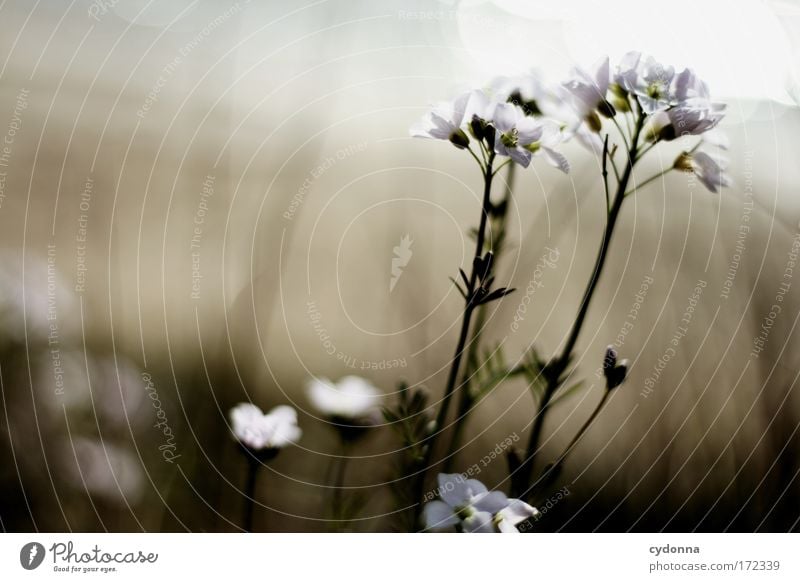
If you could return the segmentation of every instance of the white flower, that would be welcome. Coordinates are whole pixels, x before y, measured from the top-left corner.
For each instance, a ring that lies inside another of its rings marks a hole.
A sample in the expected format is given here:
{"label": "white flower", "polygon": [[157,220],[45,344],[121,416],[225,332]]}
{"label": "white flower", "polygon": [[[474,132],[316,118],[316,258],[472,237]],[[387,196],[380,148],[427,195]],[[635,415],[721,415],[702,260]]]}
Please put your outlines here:
{"label": "white flower", "polygon": [[636,95],[643,111],[647,114],[666,109],[674,103],[673,80],[675,76],[674,67],[661,65],[653,57],[649,56],[644,59],[636,53],[628,53],[623,59],[615,77],[618,83],[627,91]]}
{"label": "white flower", "polygon": [[497,154],[507,156],[524,167],[528,166],[534,153],[544,155],[548,162],[565,172],[569,172],[569,165],[565,157],[553,149],[563,140],[561,132],[556,123],[549,120],[536,120],[529,116],[518,106],[510,103],[497,104],[494,112],[492,122],[496,129],[494,149]]}
{"label": "white flower", "polygon": [[298,441],[302,433],[301,429],[297,425],[297,414],[294,408],[285,405],[276,407],[265,415],[260,408],[250,403],[240,403],[230,411],[230,417],[233,434],[244,446],[256,451],[264,449],[279,449]]}
{"label": "white flower", "polygon": [[677,169],[689,172],[694,173],[707,189],[714,193],[718,193],[721,187],[726,187],[731,185],[732,181],[726,172],[727,162],[721,158],[715,158],[704,152],[700,151],[692,153],[684,152],[676,159],[674,166]]}
{"label": "white flower", "polygon": [[412,125],[410,131],[411,137],[417,137],[448,140],[457,147],[462,149],[469,146],[469,138],[464,130],[472,121],[475,116],[487,123],[491,122],[493,113],[498,101],[492,96],[481,90],[474,90],[461,95],[451,102],[442,102],[434,105],[432,111],[425,115],[422,120]]}
{"label": "white flower", "polygon": [[676,75],[673,83],[672,94],[673,99],[679,103],[697,98],[706,99],[710,97],[707,84],[699,78],[693,70],[687,68],[677,75]]}
{"label": "white flower", "polygon": [[639,75],[639,64],[641,60],[641,53],[637,51],[632,51],[625,54],[620,60],[617,66],[614,76],[614,82],[626,91],[630,90],[629,88],[635,86]]}
{"label": "white flower", "polygon": [[589,115],[605,103],[610,80],[609,73],[609,60],[607,56],[595,64],[590,74],[580,68],[573,69],[570,79],[563,84],[574,100],[574,105],[581,118]]}
{"label": "white flower", "polygon": [[650,118],[648,133],[649,139],[657,139],[670,140],[689,135],[700,135],[716,127],[725,114],[726,106],[720,103],[715,103],[703,98],[692,98],[687,101],[683,102],[664,111],[658,111]]}
{"label": "white flower", "polygon": [[448,140],[458,147],[462,148],[467,146],[469,142],[467,137],[462,128],[468,103],[470,99],[471,93],[464,93],[451,102],[441,102],[435,105],[432,110],[410,128],[411,137],[418,137]]}
{"label": "white flower", "polygon": [[502,492],[496,491],[489,492],[481,482],[473,479],[465,479],[459,474],[439,474],[438,479],[440,500],[432,501],[426,504],[423,511],[426,529],[446,529],[458,525],[464,533],[517,533],[516,525],[538,513],[534,508],[517,499],[508,499]]}
{"label": "white flower", "polygon": [[381,395],[378,389],[366,380],[356,376],[348,376],[343,378],[337,383],[333,383],[325,378],[311,379],[307,387],[310,400],[315,407],[323,414],[335,418],[354,421],[372,420],[376,418],[381,400]]}
{"label": "white flower", "polygon": [[490,91],[493,99],[499,102],[511,101],[517,104],[523,104],[516,102],[520,100],[525,104],[538,101],[544,97],[545,93],[544,86],[538,74],[532,72],[531,74],[511,77],[506,76],[493,79],[490,83]]}
{"label": "white flower", "polygon": [[508,506],[503,509],[495,515],[494,522],[501,533],[519,533],[517,525],[532,517],[536,517],[540,514],[537,509],[518,499],[508,499]]}

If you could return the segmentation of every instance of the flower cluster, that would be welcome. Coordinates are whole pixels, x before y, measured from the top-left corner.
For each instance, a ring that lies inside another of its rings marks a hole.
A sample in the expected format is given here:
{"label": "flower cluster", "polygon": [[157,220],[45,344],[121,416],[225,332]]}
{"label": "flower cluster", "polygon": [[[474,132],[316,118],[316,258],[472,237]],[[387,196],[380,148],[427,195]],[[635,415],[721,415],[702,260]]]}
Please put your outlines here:
{"label": "flower cluster", "polygon": [[643,141],[651,144],[672,141],[682,137],[706,135],[696,147],[681,154],[671,169],[693,172],[712,193],[730,184],[724,159],[696,149],[701,145],[715,145],[725,150],[724,140],[712,133],[725,114],[725,105],[712,101],[707,84],[691,69],[687,68],[680,72],[638,52],[625,54],[613,71],[608,57],[601,59],[589,71],[576,67],[563,83],[548,88],[534,73],[524,77],[495,79],[486,90],[477,90],[461,95],[451,102],[437,104],[420,122],[411,127],[411,136],[447,140],[460,149],[471,149],[470,135],[482,144],[485,139],[494,154],[507,157],[526,168],[534,156],[541,156],[551,164],[565,172],[569,171],[569,161],[557,150],[561,144],[573,138],[598,155],[603,149],[603,119],[609,120],[629,139],[622,129],[627,122],[620,115],[641,115],[646,122]]}
{"label": "flower cluster", "polygon": [[550,119],[535,117],[521,105],[508,100],[509,96],[502,92],[490,93],[480,89],[461,95],[451,102],[437,104],[419,123],[412,125],[411,136],[447,140],[460,149],[470,149],[470,139],[467,132],[480,142],[487,141],[494,154],[507,157],[524,167],[529,167],[532,157],[541,155],[550,163],[565,172],[569,171],[567,160],[556,149],[565,137],[558,124]]}
{"label": "flower cluster", "polygon": [[454,528],[465,533],[520,533],[516,526],[526,520],[537,516],[539,512],[533,507],[518,499],[510,499],[500,491],[489,491],[480,481],[473,479],[465,479],[461,474],[439,474],[438,479],[440,500],[431,501],[425,505],[423,514],[426,529],[435,530],[446,530]]}

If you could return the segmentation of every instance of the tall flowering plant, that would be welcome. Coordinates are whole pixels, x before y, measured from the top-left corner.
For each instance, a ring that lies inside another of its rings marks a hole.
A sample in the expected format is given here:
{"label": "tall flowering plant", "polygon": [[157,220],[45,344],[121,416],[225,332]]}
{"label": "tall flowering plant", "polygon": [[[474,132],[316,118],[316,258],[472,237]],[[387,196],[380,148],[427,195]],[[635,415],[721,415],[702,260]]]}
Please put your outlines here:
{"label": "tall flowering plant", "polygon": [[[563,462],[604,406],[611,391],[624,382],[628,364],[609,346],[602,362],[607,385],[598,405],[562,454],[535,474],[543,426],[556,394],[569,378],[577,342],[611,248],[613,236],[624,202],[642,188],[672,170],[690,172],[712,193],[729,184],[725,160],[717,154],[726,147],[724,139],[714,130],[725,114],[725,105],[712,101],[707,85],[689,68],[679,72],[635,51],[626,54],[612,71],[608,57],[600,60],[591,70],[575,69],[564,83],[548,88],[536,77],[497,80],[486,90],[476,90],[435,106],[420,122],[411,127],[412,136],[446,141],[470,156],[478,166],[484,185],[472,263],[452,279],[464,301],[460,330],[443,393],[432,421],[402,428],[406,444],[413,451],[403,469],[415,477],[411,500],[420,503],[425,493],[428,473],[442,461],[449,467],[474,401],[504,378],[523,374],[529,379],[537,398],[527,445],[523,453],[511,450],[508,457],[512,495],[527,500],[557,476]],[[492,201],[493,180],[502,167],[509,166],[509,180],[513,179],[513,165],[528,167],[537,157],[567,173],[570,165],[558,148],[573,138],[600,157],[601,177],[605,199],[606,222],[593,267],[573,322],[558,352],[545,359],[534,349],[522,359],[524,365],[508,366],[495,356],[479,361],[481,325],[473,324],[476,311],[514,291],[495,281],[495,268],[504,237],[505,212],[511,187],[500,204]],[[660,144],[679,140],[687,145],[671,166],[636,183],[635,170],[644,157]],[[387,419],[397,423],[407,415],[417,416],[426,410],[417,402],[418,410],[408,409],[407,403],[387,415]],[[440,445],[451,417],[452,400],[459,394],[459,403],[447,446]],[[425,515],[442,517],[444,504],[425,511]],[[426,520],[423,525],[451,524],[452,519]],[[499,234],[494,241],[487,236],[487,226],[496,227]],[[480,377],[478,369],[491,369],[488,379]]]}
{"label": "tall flowering plant", "polygon": [[[598,404],[560,455],[542,467],[537,463],[545,418],[571,375],[577,342],[610,252],[613,236],[625,201],[669,171],[689,172],[714,194],[730,183],[720,151],[726,149],[725,139],[715,129],[725,113],[725,106],[711,100],[707,85],[691,69],[675,70],[637,52],[627,53],[613,69],[607,57],[588,70],[574,69],[564,83],[548,87],[535,76],[495,79],[487,89],[469,91],[448,102],[439,103],[411,129],[412,136],[444,141],[469,156],[478,168],[483,187],[471,264],[458,268],[451,278],[463,301],[458,337],[441,397],[433,406],[425,389],[401,385],[396,403],[385,405],[382,390],[361,378],[349,376],[334,382],[318,377],[308,381],[308,400],[335,432],[339,454],[332,454],[326,485],[325,510],[333,530],[349,529],[364,501],[347,491],[347,464],[351,449],[380,425],[380,416],[399,433],[402,445],[393,483],[399,509],[391,514],[405,519],[402,529],[516,533],[523,522],[538,519],[540,513],[528,503],[558,477],[562,464],[603,409],[612,391],[624,384],[629,366],[610,345],[602,358],[605,387]],[[496,279],[496,266],[505,245],[507,212],[516,170],[541,160],[567,174],[571,168],[560,147],[573,138],[600,158],[600,180],[604,194],[606,219],[595,262],[565,341],[551,357],[542,357],[536,348],[520,356],[517,364],[508,365],[500,349],[483,349],[481,334],[489,306],[515,290]],[[535,395],[526,447],[521,451],[511,447],[506,451],[512,495],[490,490],[481,482],[452,471],[453,460],[474,405],[504,379],[525,376]],[[242,528],[252,532],[258,469],[302,436],[294,408],[280,405],[267,414],[246,402],[231,410],[232,431],[247,462]],[[649,152],[664,142],[679,142],[685,146],[670,166],[637,182],[636,168]],[[505,168],[506,186],[499,200],[492,195],[495,179]]]}

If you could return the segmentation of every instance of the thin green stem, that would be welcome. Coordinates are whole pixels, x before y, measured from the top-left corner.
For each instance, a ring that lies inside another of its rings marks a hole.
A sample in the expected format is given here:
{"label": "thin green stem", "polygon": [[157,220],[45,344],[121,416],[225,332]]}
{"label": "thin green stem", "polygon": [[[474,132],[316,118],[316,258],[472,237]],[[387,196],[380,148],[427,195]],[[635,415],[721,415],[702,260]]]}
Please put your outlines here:
{"label": "thin green stem", "polygon": [[501,169],[509,165],[512,161],[510,158],[503,162],[493,171],[492,176],[496,175]]}
{"label": "thin green stem", "polygon": [[658,141],[654,141],[654,142],[642,149],[639,153],[637,157],[637,161],[641,160],[643,157],[659,143]]}
{"label": "thin green stem", "polygon": [[558,473],[569,454],[577,445],[604,407],[608,400],[611,390],[605,389],[601,399],[593,411],[555,462],[548,466],[548,467],[532,486],[531,489],[536,491],[547,483],[549,477]]}
{"label": "thin green stem", "polygon": [[604,140],[604,145],[602,161],[602,173],[607,215],[609,214],[611,205],[608,181],[608,175],[607,164],[609,152],[608,151],[608,143],[609,137],[607,133]]}
{"label": "thin green stem", "polygon": [[616,127],[621,137],[626,148],[626,150],[630,150],[630,145],[628,141],[628,138],[620,125],[616,119],[617,118],[612,118],[612,122]]}
{"label": "thin green stem", "polygon": [[625,197],[631,194],[663,176],[674,169],[673,167],[670,167],[654,175],[638,184],[634,185],[632,189],[625,193]]}
{"label": "thin green stem", "polygon": [[484,162],[481,161],[470,147],[465,148],[475,160],[481,168],[482,172],[485,172],[485,167]]}
{"label": "thin green stem", "polygon": [[602,397],[592,413],[573,438],[555,462],[555,466],[560,466],[566,459],[569,454],[575,447],[582,438],[606,404],[611,393],[609,389],[604,389]]}
{"label": "thin green stem", "polygon": [[616,163],[613,158],[613,157],[610,152],[608,158],[610,162],[617,182],[618,184],[621,178],[616,164]]}
{"label": "thin green stem", "polygon": [[[422,470],[417,480],[415,499],[421,500],[424,492],[426,471],[430,466],[438,439],[444,430],[450,402],[456,389],[456,384],[469,332],[471,320],[476,307],[473,297],[478,277],[478,272],[476,268],[477,261],[473,260],[469,282],[466,292],[466,298],[461,328],[454,356],[452,360],[444,394],[436,418],[434,432],[428,437],[427,448]],[[487,164],[483,175],[484,179],[484,190],[480,221],[477,233],[474,258],[479,259],[483,256],[483,252],[487,223],[491,210],[491,189],[493,177],[493,163],[496,155],[492,150],[488,155]],[[416,509],[415,522],[418,517],[421,507],[421,502]]]}
{"label": "thin green stem", "polygon": [[546,372],[546,386],[539,404],[538,413],[533,422],[526,453],[526,457],[518,469],[519,477],[515,476],[513,483],[516,495],[526,495],[530,493],[529,486],[539,445],[544,421],[551,399],[563,380],[562,375],[566,370],[572,357],[572,353],[583,325],[593,296],[606,261],[615,226],[625,199],[625,193],[636,161],[639,139],[646,116],[639,110],[624,172],[619,182],[614,200],[608,215],[608,219],[591,278],[588,283],[576,318],[561,353],[551,361]]}
{"label": "thin green stem", "polygon": [[[462,377],[462,386],[457,411],[457,415],[448,448],[443,470],[445,473],[449,472],[455,457],[455,452],[460,445],[467,418],[471,412],[475,403],[469,388],[474,375],[479,366],[478,357],[480,343],[479,337],[484,327],[489,306],[485,304],[479,307],[473,331],[469,341],[465,367]],[[506,224],[507,212],[513,192],[513,184],[515,180],[517,165],[512,163],[508,168],[505,192],[500,204],[506,209],[496,220],[497,224],[493,224],[492,232],[497,234],[493,237],[491,249],[495,256],[495,265],[503,252],[506,235]]]}

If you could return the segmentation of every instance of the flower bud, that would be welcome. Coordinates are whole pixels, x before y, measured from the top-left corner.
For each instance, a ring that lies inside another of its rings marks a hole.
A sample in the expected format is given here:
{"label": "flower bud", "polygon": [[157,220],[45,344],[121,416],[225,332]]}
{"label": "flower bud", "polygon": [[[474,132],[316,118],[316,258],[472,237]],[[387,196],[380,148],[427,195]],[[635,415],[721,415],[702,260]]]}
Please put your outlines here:
{"label": "flower bud", "polygon": [[613,105],[608,101],[604,99],[600,103],[597,110],[599,114],[607,118],[612,118],[616,115],[616,111]]}
{"label": "flower bud", "polygon": [[610,101],[618,112],[627,112],[631,111],[630,104],[628,97],[628,92],[623,87],[616,83],[612,83],[609,87],[611,93],[611,97]]}
{"label": "flower bud", "polygon": [[617,359],[618,355],[613,345],[609,345],[606,349],[603,365],[604,374],[608,375],[608,372],[616,367],[617,363]]}
{"label": "flower bud", "polygon": [[484,131],[484,138],[487,143],[492,147],[493,147],[495,141],[496,131],[495,127],[491,125],[487,124]]}
{"label": "flower bud", "polygon": [[611,390],[617,387],[623,383],[627,375],[628,361],[624,360],[618,362],[618,356],[616,350],[610,344],[607,348],[603,364],[603,369],[606,380],[607,389]]}
{"label": "flower bud", "polygon": [[664,141],[669,141],[673,140],[677,137],[675,128],[666,112],[660,111],[651,116],[648,122],[648,125],[645,131],[645,136],[647,140],[651,142]]}
{"label": "flower bud", "polygon": [[588,126],[593,132],[598,133],[602,130],[602,123],[599,117],[596,112],[592,111],[584,118]]}
{"label": "flower bud", "polygon": [[673,165],[674,169],[682,171],[692,172],[694,168],[691,154],[684,151],[677,157]]}
{"label": "flower bud", "polygon": [[470,132],[476,140],[480,141],[484,139],[485,135],[486,124],[485,121],[476,115],[473,114],[472,118],[469,124]]}
{"label": "flower bud", "polygon": [[466,149],[469,145],[469,138],[463,130],[459,129],[458,130],[450,134],[449,141],[459,149]]}
{"label": "flower bud", "polygon": [[622,384],[625,380],[627,375],[628,367],[628,360],[622,360],[617,366],[609,378],[607,384],[609,390],[617,387]]}

